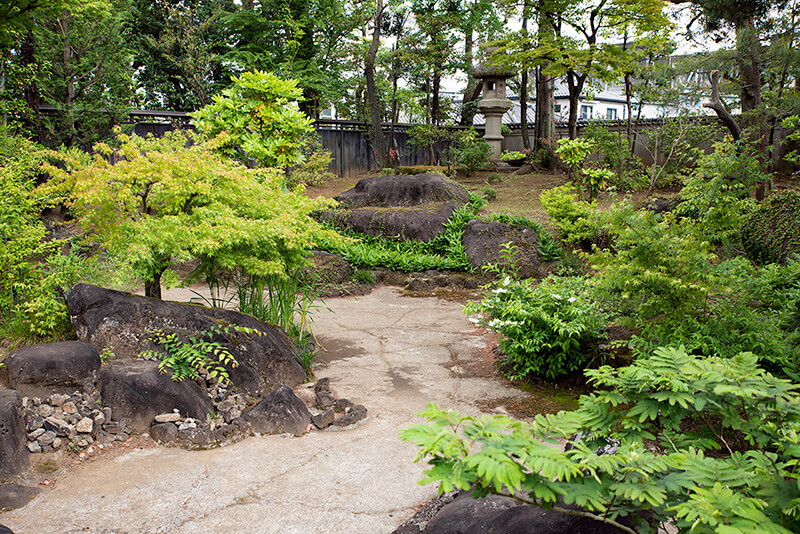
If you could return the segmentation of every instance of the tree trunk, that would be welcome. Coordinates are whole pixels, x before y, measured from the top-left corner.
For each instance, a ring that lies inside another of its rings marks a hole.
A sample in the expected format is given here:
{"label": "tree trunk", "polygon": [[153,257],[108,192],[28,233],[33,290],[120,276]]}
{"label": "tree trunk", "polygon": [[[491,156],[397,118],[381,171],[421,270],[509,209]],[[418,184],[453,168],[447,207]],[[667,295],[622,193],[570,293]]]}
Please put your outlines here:
{"label": "tree trunk", "polygon": [[477,109],[474,103],[477,99],[480,93],[479,82],[472,76],[473,64],[474,36],[472,28],[468,28],[465,33],[465,68],[467,76],[467,85],[464,91],[462,102],[461,115],[459,123],[462,126],[472,126]]}
{"label": "tree trunk", "polygon": [[62,34],[62,62],[65,79],[64,106],[63,114],[65,122],[65,129],[67,134],[65,138],[65,146],[72,146],[76,139],[75,123],[74,104],[76,93],[74,79],[72,75],[71,63],[73,58],[73,48],[70,42],[69,31],[70,26],[69,13],[65,11],[57,21]]}
{"label": "tree trunk", "polygon": [[[37,136],[40,143],[43,139],[40,117],[40,97],[38,87],[36,84],[36,78],[32,77],[24,90],[25,100],[27,104],[28,108],[32,110]],[[32,30],[28,30],[22,43],[20,49],[21,61],[23,68],[36,64],[35,49],[35,43]]]}
{"label": "tree trunk", "polygon": [[[528,100],[528,84],[529,72],[527,68],[523,68],[521,75],[520,100],[520,121],[522,141],[525,150],[529,155],[531,147],[529,137],[527,112]],[[527,1],[523,5],[522,28],[523,36],[527,37],[527,27],[528,23],[527,8]]]}
{"label": "tree trunk", "polygon": [[381,20],[384,7],[382,0],[378,0],[376,8],[376,13],[374,21],[372,39],[365,62],[365,73],[367,94],[369,103],[373,140],[374,140],[373,147],[376,163],[381,167],[386,167],[387,154],[381,120],[380,110],[378,105],[375,82],[375,61],[380,42],[381,28]]}
{"label": "tree trunk", "polygon": [[145,280],[145,296],[158,299],[160,300],[162,298],[161,287],[161,282],[162,272],[158,272],[153,274],[153,280]]}
{"label": "tree trunk", "polygon": [[441,76],[439,72],[436,72],[433,77],[433,84],[432,95],[431,110],[432,122],[434,126],[438,126],[440,122],[440,106],[439,99],[441,80]]}

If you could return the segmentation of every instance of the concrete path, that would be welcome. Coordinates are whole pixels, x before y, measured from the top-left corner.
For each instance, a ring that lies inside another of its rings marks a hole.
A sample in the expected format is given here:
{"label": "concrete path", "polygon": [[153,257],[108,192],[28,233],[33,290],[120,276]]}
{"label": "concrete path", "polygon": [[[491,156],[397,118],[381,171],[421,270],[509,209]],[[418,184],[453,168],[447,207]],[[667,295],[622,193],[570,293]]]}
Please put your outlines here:
{"label": "concrete path", "polygon": [[481,378],[471,371],[486,357],[487,342],[462,312],[460,304],[432,298],[402,298],[394,288],[382,287],[365,297],[328,299],[315,315],[314,330],[327,352],[320,354],[316,377],[330,377],[334,393],[366,406],[371,417],[353,430],[312,432],[299,438],[280,436],[252,437],[228,447],[203,452],[148,446],[83,464],[64,474],[54,474],[58,481],[53,490],[45,490],[25,508],[0,514],[0,521],[19,534],[87,532],[92,533],[304,533],[388,533],[414,513],[415,506],[435,496],[435,486],[418,486],[424,466],[411,463],[417,448],[398,440],[398,430],[420,420],[413,415],[430,402],[476,415],[482,402],[525,395],[493,378]]}

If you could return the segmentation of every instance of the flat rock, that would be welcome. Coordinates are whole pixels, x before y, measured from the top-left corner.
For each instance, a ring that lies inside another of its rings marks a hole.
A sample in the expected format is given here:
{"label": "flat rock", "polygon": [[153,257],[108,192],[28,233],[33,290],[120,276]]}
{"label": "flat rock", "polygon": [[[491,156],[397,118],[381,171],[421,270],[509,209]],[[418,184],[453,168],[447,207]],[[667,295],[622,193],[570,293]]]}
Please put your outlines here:
{"label": "flat rock", "polygon": [[254,432],[264,434],[290,433],[296,435],[302,435],[307,429],[311,421],[311,415],[303,402],[295,396],[291,388],[282,386],[244,413],[243,417],[252,427]]}
{"label": "flat rock", "polygon": [[347,427],[365,419],[368,415],[367,409],[362,405],[356,405],[351,408],[342,416],[336,419],[333,425],[339,427]]}
{"label": "flat rock", "polygon": [[20,397],[16,390],[2,389],[0,393],[0,477],[7,479],[27,470],[29,463],[29,452],[27,448],[27,431],[23,415]]}
{"label": "flat rock", "polygon": [[33,396],[46,397],[55,392],[62,393],[71,392],[76,389],[89,390],[94,386],[101,363],[98,352],[92,345],[79,341],[67,341],[55,343],[33,345],[16,350],[7,356],[1,373],[9,387],[18,391],[23,396]]}
{"label": "flat rock", "polygon": [[462,204],[455,202],[440,202],[431,204],[391,207],[363,207],[355,209],[340,209],[323,211],[318,214],[318,219],[332,224],[339,229],[347,229],[371,236],[397,240],[411,240],[427,242],[442,234],[445,230],[445,226],[454,213]]}
{"label": "flat rock", "polygon": [[525,226],[475,220],[471,220],[465,225],[462,242],[473,268],[478,269],[489,264],[503,265],[504,259],[501,254],[504,250],[504,245],[510,242],[514,248],[516,263],[521,278],[526,278],[539,276],[539,254],[538,250],[539,236],[535,230]]}
{"label": "flat rock", "polygon": [[[545,509],[532,505],[526,505],[507,497],[492,495],[479,499],[474,499],[470,493],[463,493],[450,503],[443,507],[439,512],[428,524],[424,534],[456,534],[471,533],[494,534],[560,534],[569,533],[592,534],[618,534],[622,531],[612,526],[593,519]],[[577,507],[566,506],[577,510]]]}
{"label": "flat rock", "polygon": [[180,421],[181,417],[180,413],[174,412],[170,412],[157,415],[154,418],[157,423],[162,423],[173,422]]}
{"label": "flat rock", "polygon": [[229,334],[215,334],[213,340],[229,350],[239,365],[228,370],[233,385],[254,396],[259,396],[284,384],[293,386],[302,383],[307,376],[297,359],[298,349],[280,328],[262,323],[251,316],[234,311],[159,300],[106,289],[86,284],[78,284],[68,291],[66,297],[73,327],[79,339],[102,349],[109,348],[117,359],[132,359],[145,350],[162,350],[150,340],[149,331],[177,332],[179,336],[195,335],[216,326],[227,325],[250,328],[261,333],[252,335],[233,331]]}
{"label": "flat rock", "polygon": [[[41,489],[34,487],[30,487],[17,484],[2,484],[0,487],[0,510],[11,510],[20,508],[26,505],[32,499],[41,492]],[[4,534],[2,528],[7,528],[0,525],[0,534]]]}
{"label": "flat rock", "polygon": [[423,173],[416,175],[400,175],[371,177],[360,180],[354,188],[344,192],[335,198],[341,204],[352,209],[366,206],[381,207],[416,206],[433,203],[454,202],[460,205],[466,204],[469,198],[467,190],[459,184],[440,175],[432,173]]}
{"label": "flat rock", "polygon": [[[171,380],[170,374],[160,373],[157,362],[144,360],[113,362],[103,367],[100,377],[100,389],[102,398],[105,404],[111,407],[114,419],[127,421],[127,429],[139,432],[146,432],[156,415],[172,411],[177,408],[181,413],[193,418],[204,420],[213,407],[205,391],[193,381],[185,380],[178,382]],[[114,433],[107,422],[102,427],[109,432]]]}

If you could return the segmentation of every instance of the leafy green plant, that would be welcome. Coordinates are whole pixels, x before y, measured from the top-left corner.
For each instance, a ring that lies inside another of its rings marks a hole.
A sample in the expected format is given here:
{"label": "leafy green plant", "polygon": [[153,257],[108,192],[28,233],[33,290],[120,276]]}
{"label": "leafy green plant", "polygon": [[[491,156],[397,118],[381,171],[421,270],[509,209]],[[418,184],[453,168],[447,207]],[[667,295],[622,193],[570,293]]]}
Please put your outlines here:
{"label": "leafy green plant", "polygon": [[376,275],[372,270],[364,269],[357,269],[353,276],[353,279],[360,283],[371,285],[374,285],[377,281]]}
{"label": "leafy green plant", "polygon": [[285,167],[301,163],[304,158],[302,150],[304,136],[313,130],[312,121],[299,110],[297,102],[302,96],[302,91],[296,80],[284,80],[271,73],[256,70],[231,77],[232,85],[213,97],[214,102],[191,114],[198,131],[210,138],[215,138],[214,147],[225,154],[246,164],[253,160],[266,167]]}
{"label": "leafy green plant", "polygon": [[[586,373],[598,391],[582,397],[577,411],[537,416],[528,424],[502,416],[471,417],[444,411],[433,405],[419,414],[429,422],[402,430],[400,438],[421,447],[414,461],[427,460],[430,466],[422,483],[439,483],[439,492],[473,487],[476,498],[491,493],[506,494],[518,500],[585,516],[611,524],[628,533],[652,533],[670,523],[678,532],[739,534],[757,532],[788,534],[800,528],[800,395],[797,385],[774,377],[757,366],[758,357],[748,352],[729,358],[700,358],[689,354],[682,348],[660,348],[620,370],[605,366]],[[580,432],[580,437],[564,453],[553,445]],[[561,503],[580,505],[581,511],[565,509]],[[594,452],[598,445],[610,449],[606,455]],[[622,524],[621,519],[632,521],[634,529]]]}
{"label": "leafy green plant", "polygon": [[488,174],[485,182],[492,185],[501,183],[503,180],[503,175],[499,173],[494,172]]}
{"label": "leafy green plant", "polygon": [[285,184],[287,188],[292,189],[301,184],[305,186],[323,186],[333,179],[336,175],[328,170],[332,160],[332,153],[328,150],[322,150],[321,145],[315,150],[311,151],[304,161],[298,164],[290,170],[286,178]]}
{"label": "leafy green plant", "polygon": [[484,139],[478,136],[477,132],[472,127],[470,129],[460,133],[456,137],[456,148],[454,158],[457,165],[461,166],[464,171],[467,175],[472,175],[483,167],[488,163],[492,153],[492,149]]}
{"label": "leafy green plant", "polygon": [[506,151],[501,154],[501,161],[511,161],[525,159],[525,154],[521,152],[517,151]]}
{"label": "leafy green plant", "polygon": [[226,325],[213,327],[202,331],[196,335],[189,335],[184,339],[175,332],[165,332],[161,330],[150,330],[150,340],[161,346],[164,352],[157,350],[148,350],[140,353],[138,357],[160,359],[159,369],[162,373],[166,373],[168,368],[171,372],[171,379],[175,381],[192,380],[199,377],[202,371],[210,378],[215,378],[222,384],[230,384],[229,369],[237,367],[238,363],[228,348],[213,339],[216,335],[224,334],[229,337],[236,332],[247,335],[261,335],[260,331],[248,327]]}
{"label": "leafy green plant", "polygon": [[676,220],[673,214],[657,215],[649,211],[636,209],[626,200],[603,214],[604,228],[611,237],[612,248],[594,251],[589,257],[592,266],[603,273],[596,280],[596,294],[606,308],[639,321],[648,321],[658,316],[671,324],[680,323],[686,316],[704,308],[713,286],[713,255],[710,243],[699,238],[688,227],[691,223],[685,220]]}
{"label": "leafy green plant", "polygon": [[715,144],[713,152],[698,159],[698,169],[687,176],[681,194],[681,203],[676,207],[677,214],[696,220],[696,233],[704,239],[717,243],[722,243],[734,237],[738,237],[744,218],[755,206],[749,195],[754,184],[768,178],[755,148],[742,143],[735,143],[725,141]]}
{"label": "leafy green plant", "polygon": [[36,187],[35,178],[45,160],[42,149],[25,139],[0,132],[0,334],[16,343],[25,340],[38,342],[69,337],[72,333],[62,292],[76,280],[80,261],[74,254],[67,256],[61,255],[61,247],[67,243],[63,240],[48,238],[48,231],[38,215],[52,201],[46,192]]}
{"label": "leafy green plant", "polygon": [[608,317],[588,295],[586,290],[587,280],[583,278],[562,278],[548,277],[535,286],[528,280],[515,280],[509,275],[494,285],[485,298],[479,302],[467,303],[464,311],[469,314],[483,314],[475,321],[501,334],[501,347],[513,369],[512,376],[518,378],[533,375],[552,379],[583,368],[587,360],[586,343],[603,338]]}
{"label": "leafy green plant", "polygon": [[562,186],[558,186],[542,192],[540,196],[540,200],[553,225],[561,230],[564,241],[568,243],[578,243],[590,241],[600,233],[600,224],[596,214],[596,201],[588,202],[580,200],[577,192],[572,184],[568,183]]}
{"label": "leafy green plant", "polygon": [[[118,148],[100,144],[95,147],[99,153],[89,165],[69,153],[52,153],[62,164],[47,167],[52,177],[48,191],[63,193],[84,228],[92,228],[89,236],[101,242],[111,254],[123,260],[144,280],[147,296],[160,297],[160,278],[177,262],[194,258],[202,260],[197,273],[238,268],[251,275],[273,275],[292,270],[304,260],[305,254],[322,232],[335,240],[336,234],[325,231],[307,214],[328,204],[324,199],[311,200],[296,192],[286,191],[282,186],[283,174],[274,169],[248,169],[211,150],[211,144],[192,134],[172,132],[159,139],[118,134]],[[120,159],[113,166],[106,158],[113,154]]]}
{"label": "leafy green plant", "polygon": [[773,195],[760,204],[744,221],[741,230],[742,244],[749,258],[759,263],[784,262],[793,254],[800,254],[800,191],[786,190]]}
{"label": "leafy green plant", "polygon": [[481,191],[481,195],[488,201],[496,200],[497,196],[497,191],[493,188],[489,186],[485,186]]}

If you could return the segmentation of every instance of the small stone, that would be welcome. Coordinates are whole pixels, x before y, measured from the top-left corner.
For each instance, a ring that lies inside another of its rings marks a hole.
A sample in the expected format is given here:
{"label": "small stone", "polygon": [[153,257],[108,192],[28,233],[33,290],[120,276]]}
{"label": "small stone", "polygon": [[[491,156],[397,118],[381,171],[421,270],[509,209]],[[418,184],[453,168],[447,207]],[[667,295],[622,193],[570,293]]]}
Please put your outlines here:
{"label": "small stone", "polygon": [[180,420],[180,414],[175,412],[171,413],[163,413],[155,416],[155,422],[160,423],[175,422]]}
{"label": "small stone", "polygon": [[41,447],[38,442],[34,441],[27,443],[27,447],[30,453],[41,453],[42,451]]}
{"label": "small stone", "polygon": [[328,390],[318,390],[316,393],[316,400],[318,405],[321,409],[325,409],[333,406],[336,400],[332,393]]}
{"label": "small stone", "polygon": [[51,431],[47,431],[41,435],[37,440],[40,445],[43,446],[52,444],[57,437],[55,432]]}
{"label": "small stone", "polygon": [[329,427],[334,422],[335,418],[335,413],[333,408],[329,408],[322,413],[317,415],[312,415],[312,421],[317,428],[322,429]]}
{"label": "small stone", "polygon": [[30,441],[34,441],[38,439],[41,435],[45,433],[45,429],[43,428],[39,428],[28,434],[28,438]]}
{"label": "small stone", "polygon": [[54,410],[54,409],[51,405],[47,404],[41,404],[37,409],[38,414],[45,418],[49,417],[53,414]]}
{"label": "small stone", "polygon": [[86,441],[90,444],[94,443],[94,440],[92,436],[90,435],[86,435],[85,438]]}
{"label": "small stone", "polygon": [[79,439],[78,443],[76,444],[80,447],[85,447],[89,444],[88,443],[85,439]]}
{"label": "small stone", "polygon": [[367,409],[362,405],[354,405],[348,412],[348,413],[338,419],[334,422],[334,426],[341,427],[349,426],[367,417]]}
{"label": "small stone", "polygon": [[76,413],[75,414],[71,414],[67,416],[67,420],[71,425],[75,425],[83,418],[80,414]]}
{"label": "small stone", "polygon": [[178,436],[178,428],[173,422],[169,422],[167,423],[160,423],[152,425],[150,429],[150,435],[152,439],[158,442],[165,443],[172,441]]}
{"label": "small stone", "polygon": [[129,437],[129,435],[128,434],[124,432],[119,432],[121,433],[116,434],[116,438],[114,438],[118,441],[124,441],[128,439]]}
{"label": "small stone", "polygon": [[334,403],[334,410],[338,413],[346,412],[355,405],[350,400],[346,399],[336,399]]}
{"label": "small stone", "polygon": [[44,422],[44,418],[39,415],[35,415],[28,418],[26,427],[28,431],[34,431],[42,427]]}
{"label": "small stone", "polygon": [[70,428],[68,424],[62,420],[52,416],[45,419],[43,423],[43,427],[47,430],[55,432],[58,436],[67,436],[70,432]]}
{"label": "small stone", "polygon": [[61,447],[62,443],[62,439],[57,437],[57,438],[54,439],[51,445],[54,448],[52,449],[57,449]]}
{"label": "small stone", "polygon": [[92,432],[93,428],[93,420],[87,417],[84,417],[76,424],[75,429],[78,433],[88,433]]}
{"label": "small stone", "polygon": [[103,425],[106,421],[105,415],[101,412],[94,416],[94,424],[99,427]]}
{"label": "small stone", "polygon": [[55,406],[60,407],[70,398],[67,395],[55,394],[50,396],[49,403]]}
{"label": "small stone", "polygon": [[94,452],[94,448],[93,447],[89,447],[86,451],[88,454],[92,454]]}
{"label": "small stone", "polygon": [[63,404],[61,408],[64,413],[69,414],[76,414],[77,412],[77,408],[75,403],[71,401],[68,401]]}
{"label": "small stone", "polygon": [[122,432],[122,426],[118,422],[110,421],[103,424],[102,428],[107,432],[112,434],[116,434]]}
{"label": "small stone", "polygon": [[106,421],[111,421],[112,417],[112,411],[110,407],[104,407],[103,406],[102,411],[105,416]]}

